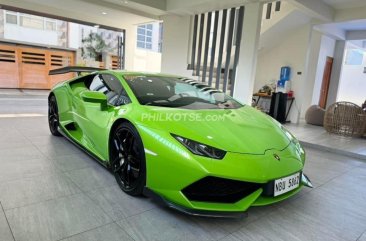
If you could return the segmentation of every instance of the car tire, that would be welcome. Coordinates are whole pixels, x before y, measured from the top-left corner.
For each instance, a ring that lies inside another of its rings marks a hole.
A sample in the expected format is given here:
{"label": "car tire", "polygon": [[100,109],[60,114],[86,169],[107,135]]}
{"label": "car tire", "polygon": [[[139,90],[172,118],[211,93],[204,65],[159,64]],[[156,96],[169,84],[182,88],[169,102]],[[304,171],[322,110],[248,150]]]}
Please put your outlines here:
{"label": "car tire", "polygon": [[52,96],[50,96],[48,103],[48,120],[50,132],[55,136],[62,136],[60,132],[58,131],[59,125],[59,116],[57,103],[56,98],[53,94]]}
{"label": "car tire", "polygon": [[116,127],[111,135],[110,150],[110,159],[111,167],[117,182],[121,189],[126,193],[133,196],[137,196],[142,195],[146,182],[146,162],[144,149],[141,137],[135,127],[131,123],[123,122]]}

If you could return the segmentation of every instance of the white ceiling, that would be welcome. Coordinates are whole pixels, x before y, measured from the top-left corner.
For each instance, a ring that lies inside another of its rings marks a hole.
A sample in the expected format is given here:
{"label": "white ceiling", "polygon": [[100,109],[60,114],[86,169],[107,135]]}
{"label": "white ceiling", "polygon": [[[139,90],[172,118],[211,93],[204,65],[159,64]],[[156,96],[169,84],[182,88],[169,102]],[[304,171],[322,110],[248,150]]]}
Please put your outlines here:
{"label": "white ceiling", "polygon": [[45,13],[56,16],[88,22],[92,24],[98,24],[123,29],[132,25],[153,21],[156,16],[141,12],[133,9],[125,8],[116,4],[103,2],[101,5],[102,0],[23,0],[19,1],[9,0],[0,0],[0,4],[4,4],[5,6],[9,6],[21,9],[26,9],[37,12]]}
{"label": "white ceiling", "polygon": [[126,9],[132,9],[134,10],[143,12],[158,16],[162,15],[166,12],[164,10],[166,6],[163,4],[159,4],[160,2],[164,3],[164,1],[158,0],[149,0],[151,1],[149,5],[145,4],[143,4],[143,1],[137,2],[138,1],[120,0],[91,0],[81,0],[84,1],[92,1],[96,4],[103,5],[108,4],[112,4],[120,7]]}
{"label": "white ceiling", "polygon": [[343,30],[348,31],[366,30],[366,19],[362,19],[364,20],[358,20],[346,22],[336,23],[337,27]]}
{"label": "white ceiling", "polygon": [[323,24],[315,26],[316,29],[326,34],[328,34],[338,39],[345,39],[346,37],[346,33],[350,31],[366,31],[366,19],[362,19],[364,20],[359,20],[343,22],[326,24]]}
{"label": "white ceiling", "polygon": [[336,9],[341,9],[354,8],[366,6],[366,0],[323,0],[323,2],[324,2],[332,7]]}

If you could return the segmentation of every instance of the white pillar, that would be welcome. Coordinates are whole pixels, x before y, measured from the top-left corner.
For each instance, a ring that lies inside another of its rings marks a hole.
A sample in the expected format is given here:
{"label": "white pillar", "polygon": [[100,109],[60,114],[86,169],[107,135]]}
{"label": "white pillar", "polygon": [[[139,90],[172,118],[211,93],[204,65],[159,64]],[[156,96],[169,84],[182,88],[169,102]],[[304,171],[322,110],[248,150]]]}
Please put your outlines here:
{"label": "white pillar", "polygon": [[334,57],[331,75],[329,87],[328,92],[327,103],[327,107],[330,107],[329,106],[337,101],[338,89],[339,87],[342,70],[346,46],[346,41],[342,40],[337,40],[336,43],[335,48]]}
{"label": "white pillar", "polygon": [[187,65],[189,56],[188,52],[190,48],[189,44],[190,36],[190,25],[191,23],[189,15],[185,16],[171,15],[166,15],[162,17],[164,23],[163,32],[162,57],[161,68],[161,72],[185,76],[190,78],[192,75],[192,70],[187,70]]}
{"label": "white pillar", "polygon": [[235,78],[234,91],[233,96],[238,100],[243,103],[247,104],[251,104],[254,85],[256,70],[257,61],[257,57],[259,42],[262,18],[263,3],[258,2],[254,3],[250,3],[245,5],[245,10],[243,26],[243,32],[241,42],[240,44],[241,46],[238,64]]}
{"label": "white pillar", "polygon": [[125,29],[126,33],[125,46],[125,69],[128,70],[132,71],[135,70],[135,65],[134,60],[136,47],[137,37],[137,26],[135,25],[127,25]]}
{"label": "white pillar", "polygon": [[[313,25],[309,24],[307,27],[308,39],[308,43],[303,47],[307,47],[306,54],[304,60],[304,65],[303,70],[296,70],[303,73],[297,78],[298,84],[293,81],[292,82],[294,86],[296,106],[298,109],[294,108],[290,113],[289,118],[292,123],[299,123],[300,119],[304,119],[307,110],[311,105],[315,82],[319,56],[321,40],[322,36],[320,32],[313,30]],[[293,76],[297,74],[294,72]],[[324,68],[324,66],[321,67]]]}

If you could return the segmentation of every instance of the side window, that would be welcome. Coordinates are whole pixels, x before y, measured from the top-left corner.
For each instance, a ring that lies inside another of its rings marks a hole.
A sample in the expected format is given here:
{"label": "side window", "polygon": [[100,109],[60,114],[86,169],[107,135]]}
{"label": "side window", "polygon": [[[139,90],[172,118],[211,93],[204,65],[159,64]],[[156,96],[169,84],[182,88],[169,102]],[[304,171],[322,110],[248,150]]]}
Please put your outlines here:
{"label": "side window", "polygon": [[117,106],[127,104],[131,102],[120,82],[115,76],[108,74],[104,74],[102,75],[96,75],[92,81],[89,87],[90,90],[94,91],[98,91],[104,93],[107,97],[108,102],[110,105]]}
{"label": "side window", "polygon": [[108,74],[105,74],[101,75],[101,77],[102,79],[110,89],[112,91],[117,94],[120,94],[122,91],[122,86],[120,82],[115,76]]}
{"label": "side window", "polygon": [[90,90],[93,91],[97,91],[101,92],[105,94],[108,92],[108,89],[103,80],[102,80],[100,75],[96,75],[93,79],[89,87]]}

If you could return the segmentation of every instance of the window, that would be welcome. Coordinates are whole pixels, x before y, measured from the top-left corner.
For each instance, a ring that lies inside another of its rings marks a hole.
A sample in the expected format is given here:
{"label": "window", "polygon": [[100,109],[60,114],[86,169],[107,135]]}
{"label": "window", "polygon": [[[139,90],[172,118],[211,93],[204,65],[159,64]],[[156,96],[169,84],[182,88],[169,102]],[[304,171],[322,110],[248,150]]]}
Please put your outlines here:
{"label": "window", "polygon": [[144,24],[143,26],[139,26],[138,29],[138,34],[141,35],[145,35],[146,32],[145,31]]}
{"label": "window", "polygon": [[47,19],[45,22],[45,30],[54,31],[56,31],[56,22],[55,20]]}
{"label": "window", "polygon": [[160,53],[162,52],[162,48],[163,34],[163,23],[159,23],[159,35],[158,48],[158,52]]}
{"label": "window", "polygon": [[139,25],[137,29],[137,47],[140,48],[152,50],[152,37],[153,25],[151,24],[146,24],[144,25]]}
{"label": "window", "polygon": [[44,19],[41,17],[39,17],[31,15],[25,14],[21,14],[20,17],[20,26],[26,27],[29,28],[40,29],[44,29]]}
{"label": "window", "polygon": [[222,92],[214,89],[206,85],[192,81],[193,80],[185,82],[184,80],[178,78],[159,76],[124,76],[124,77],[134,93],[139,102],[143,105],[160,106],[174,108],[201,109],[236,109],[242,107],[242,105],[229,96]]}
{"label": "window", "polygon": [[6,11],[6,23],[11,24],[18,24],[18,19],[17,14],[16,12],[12,12]]}
{"label": "window", "polygon": [[36,29],[51,31],[57,31],[57,22],[56,20],[42,17],[28,14],[24,14],[17,12],[5,11],[5,20],[6,24],[12,24],[20,26],[27,28],[31,28]]}
{"label": "window", "polygon": [[105,94],[108,92],[108,89],[101,78],[101,76],[100,75],[96,75],[93,79],[89,87],[90,90],[95,91],[101,92]]}
{"label": "window", "polygon": [[115,76],[108,74],[104,74],[102,75],[97,75],[95,76],[90,84],[89,89],[93,91],[96,91],[104,93],[107,97],[107,100],[110,105],[117,106],[127,104],[131,102],[127,94],[123,88],[120,82]]}
{"label": "window", "polygon": [[142,42],[138,41],[137,43],[137,47],[140,48],[145,48],[145,44]]}
{"label": "window", "polygon": [[346,65],[362,65],[363,63],[364,52],[362,50],[354,49],[348,49],[347,52],[345,62]]}

